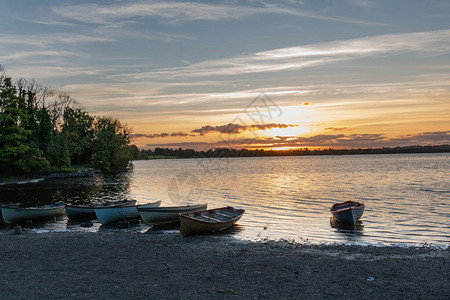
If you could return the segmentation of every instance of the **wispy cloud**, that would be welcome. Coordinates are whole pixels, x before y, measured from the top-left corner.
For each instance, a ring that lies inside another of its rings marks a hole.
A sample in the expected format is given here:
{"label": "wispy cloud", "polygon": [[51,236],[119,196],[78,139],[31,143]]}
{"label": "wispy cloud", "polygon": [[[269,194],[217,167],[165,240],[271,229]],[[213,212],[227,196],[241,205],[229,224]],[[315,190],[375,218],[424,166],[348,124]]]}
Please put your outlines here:
{"label": "wispy cloud", "polygon": [[349,3],[355,5],[359,7],[365,8],[369,8],[373,6],[375,6],[374,5],[373,1],[365,0],[348,0]]}
{"label": "wispy cloud", "polygon": [[198,133],[203,136],[213,132],[231,134],[238,134],[244,131],[264,130],[275,128],[281,128],[296,127],[299,125],[291,124],[278,124],[274,123],[257,125],[244,125],[229,123],[229,124],[217,126],[213,126],[207,125],[200,128],[192,130],[193,133]]}
{"label": "wispy cloud", "polygon": [[136,24],[136,21],[120,21],[101,25],[94,29],[94,32],[104,37],[111,37],[119,40],[128,39],[151,40],[157,40],[165,42],[169,42],[181,40],[197,40],[193,37],[189,36],[180,34],[160,32],[149,30],[145,27],[138,27],[128,28],[127,26]]}
{"label": "wispy cloud", "polygon": [[161,69],[146,73],[137,74],[140,78],[167,79],[194,77],[227,76],[234,75],[297,70],[308,67],[367,57],[375,57],[383,55],[395,55],[412,52],[425,53],[429,55],[450,53],[450,30],[439,30],[437,31],[397,34],[392,34],[314,44],[302,46],[283,48],[259,52],[244,56],[199,62],[185,67]]}
{"label": "wispy cloud", "polygon": [[20,78],[20,77],[31,78],[52,78],[59,77],[57,78],[70,77],[84,75],[84,76],[91,75],[99,75],[99,73],[104,72],[98,69],[94,68],[86,67],[68,67],[50,66],[46,66],[42,65],[40,66],[35,66],[12,68],[8,68],[8,74],[13,77]]}
{"label": "wispy cloud", "polygon": [[0,34],[0,44],[5,45],[16,45],[35,46],[45,48],[55,44],[74,44],[94,42],[110,42],[115,40],[110,38],[98,36],[76,34],[72,33],[55,33],[53,34],[45,34],[23,35],[18,35]]}
{"label": "wispy cloud", "polygon": [[145,138],[157,138],[176,137],[185,137],[190,135],[188,133],[180,132],[174,132],[176,133],[171,133],[149,134],[138,134],[140,133],[135,134],[131,134],[130,136],[132,139]]}
{"label": "wispy cloud", "polygon": [[21,51],[8,55],[0,56],[1,61],[2,60],[13,60],[22,59],[30,57],[41,57],[46,56],[54,58],[57,57],[79,56],[80,56],[80,54],[72,52],[66,51]]}
{"label": "wispy cloud", "polygon": [[243,125],[230,123],[225,125],[215,126],[206,125],[198,129],[191,130],[191,134],[183,132],[166,133],[152,134],[141,134],[139,133],[130,135],[133,139],[142,138],[158,138],[175,137],[198,136],[204,136],[210,133],[238,134],[250,130],[252,131],[257,130],[263,130],[275,128],[281,128],[296,127],[299,125],[291,124],[274,124],[276,123],[267,124]]}
{"label": "wispy cloud", "polygon": [[[210,147],[236,147],[243,144],[247,148],[267,148],[296,147],[300,148],[305,147],[321,147],[344,148],[386,147],[413,145],[425,145],[450,144],[450,131],[440,131],[438,132],[426,132],[391,138],[386,137],[384,134],[343,134],[327,135],[323,134],[304,137],[284,137],[262,138],[250,140],[246,139],[244,144],[239,140],[234,140],[235,144],[233,145],[227,142],[221,141],[210,143]],[[146,148],[163,147],[177,147],[205,149],[206,143],[196,142],[184,142],[180,143],[147,144]]]}
{"label": "wispy cloud", "polygon": [[336,131],[349,131],[353,130],[352,128],[344,127],[327,127],[329,128],[325,128],[325,130]]}
{"label": "wispy cloud", "polygon": [[248,16],[258,14],[282,14],[310,18],[368,25],[380,25],[380,23],[337,17],[320,15],[313,12],[300,10],[291,6],[282,6],[273,4],[257,3],[253,2],[252,5],[217,5],[194,2],[140,2],[133,3],[110,5],[87,4],[71,5],[60,5],[52,7],[53,12],[61,16],[78,21],[82,22],[98,24],[105,24],[124,19],[135,17],[153,17],[174,22],[205,20],[215,20],[238,19]]}

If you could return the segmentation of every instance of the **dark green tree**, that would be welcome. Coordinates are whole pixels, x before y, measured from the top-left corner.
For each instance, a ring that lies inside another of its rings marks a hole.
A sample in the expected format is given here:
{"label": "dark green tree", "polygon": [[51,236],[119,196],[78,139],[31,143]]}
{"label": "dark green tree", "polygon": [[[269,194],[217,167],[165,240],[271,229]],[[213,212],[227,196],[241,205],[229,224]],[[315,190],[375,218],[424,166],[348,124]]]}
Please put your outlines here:
{"label": "dark green tree", "polygon": [[106,117],[96,117],[94,126],[95,130],[94,148],[92,157],[93,159],[94,166],[106,172],[119,172],[127,170],[131,157],[130,150],[128,146],[129,142],[130,142],[129,137],[130,132],[126,125],[122,124],[119,120]]}
{"label": "dark green tree", "polygon": [[137,146],[135,145],[130,145],[129,148],[130,153],[132,161],[133,160],[138,160],[140,156],[140,152]]}
{"label": "dark green tree", "polygon": [[13,84],[11,78],[5,75],[2,68],[0,66],[0,165],[2,173],[8,174],[27,173],[33,173],[42,171],[47,169],[49,165],[48,161],[44,158],[42,152],[29,138],[31,130],[27,129],[29,125],[29,117],[26,105],[25,98],[18,95],[16,87]]}
{"label": "dark green tree", "polygon": [[69,107],[64,112],[63,117],[62,134],[67,140],[68,148],[70,151],[71,164],[83,164],[90,163],[93,151],[94,127],[93,129],[94,117],[90,115],[79,107],[75,108]]}
{"label": "dark green tree", "polygon": [[60,168],[65,168],[70,166],[70,154],[68,146],[67,140],[61,132],[55,131],[52,135],[48,153],[48,159],[52,166]]}

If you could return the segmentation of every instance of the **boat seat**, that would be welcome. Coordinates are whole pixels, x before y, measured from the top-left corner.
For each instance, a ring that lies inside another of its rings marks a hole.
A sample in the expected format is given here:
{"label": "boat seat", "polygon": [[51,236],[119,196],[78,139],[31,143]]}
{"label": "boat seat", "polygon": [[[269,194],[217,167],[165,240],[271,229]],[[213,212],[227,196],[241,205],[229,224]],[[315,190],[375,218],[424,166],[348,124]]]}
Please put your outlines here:
{"label": "boat seat", "polygon": [[212,217],[206,216],[202,216],[204,215],[200,216],[204,221],[213,221],[217,223],[218,222],[224,222],[221,220],[219,220]]}
{"label": "boat seat", "polygon": [[220,212],[216,212],[215,215],[222,217],[225,217],[227,221],[228,220],[229,220],[230,217],[234,217],[235,216],[219,213]]}

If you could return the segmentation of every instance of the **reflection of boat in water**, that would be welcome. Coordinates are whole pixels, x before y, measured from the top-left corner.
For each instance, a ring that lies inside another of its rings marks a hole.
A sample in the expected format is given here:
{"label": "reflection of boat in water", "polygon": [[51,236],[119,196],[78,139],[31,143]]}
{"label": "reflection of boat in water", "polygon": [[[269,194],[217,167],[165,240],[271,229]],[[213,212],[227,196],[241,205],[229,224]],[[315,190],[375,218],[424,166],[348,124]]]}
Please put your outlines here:
{"label": "reflection of boat in water", "polygon": [[96,219],[95,208],[103,207],[124,206],[132,206],[136,204],[136,200],[123,200],[121,201],[109,202],[102,204],[92,204],[82,205],[66,204],[66,214],[68,218],[72,220],[75,219],[85,219],[89,218]]}
{"label": "reflection of boat in water", "polygon": [[355,224],[344,223],[337,221],[334,217],[330,217],[330,225],[340,237],[340,239],[345,239],[343,240],[355,242],[360,240],[360,239],[364,234],[364,227],[363,222],[359,221]]}
{"label": "reflection of boat in water", "polygon": [[347,232],[351,232],[362,231],[364,228],[363,222],[359,221],[354,224],[352,224],[345,222],[341,222],[332,216],[331,218],[330,216],[330,226],[333,228]]}
{"label": "reflection of boat in water", "polygon": [[334,204],[330,209],[330,211],[336,221],[343,224],[347,223],[348,224],[353,225],[357,224],[357,223],[363,214],[365,207],[363,203],[352,201],[344,201],[346,202],[338,203]]}
{"label": "reflection of boat in water", "polygon": [[125,219],[131,218],[135,218],[139,217],[139,213],[137,207],[156,207],[160,205],[161,201],[156,201],[156,202],[145,204],[128,206],[124,205],[97,207],[94,210],[98,220],[103,224],[107,224],[116,222]]}
{"label": "reflection of boat in water", "polygon": [[224,230],[231,227],[241,218],[245,211],[246,210],[240,209],[236,209],[229,206],[227,207],[207,210],[190,213],[180,214],[180,233],[183,235],[189,235],[199,233],[215,232]]}
{"label": "reflection of boat in water", "polygon": [[175,222],[179,221],[179,214],[183,213],[194,212],[204,210],[207,208],[207,204],[197,204],[195,205],[174,206],[156,207],[138,207],[139,214],[141,218],[146,224],[151,226],[158,225]]}
{"label": "reflection of boat in water", "polygon": [[65,206],[63,203],[52,204],[48,205],[35,207],[23,208],[16,206],[5,206],[1,208],[2,212],[2,216],[5,222],[10,224],[11,223],[16,223],[27,220],[33,220],[56,216],[62,214],[63,214]]}

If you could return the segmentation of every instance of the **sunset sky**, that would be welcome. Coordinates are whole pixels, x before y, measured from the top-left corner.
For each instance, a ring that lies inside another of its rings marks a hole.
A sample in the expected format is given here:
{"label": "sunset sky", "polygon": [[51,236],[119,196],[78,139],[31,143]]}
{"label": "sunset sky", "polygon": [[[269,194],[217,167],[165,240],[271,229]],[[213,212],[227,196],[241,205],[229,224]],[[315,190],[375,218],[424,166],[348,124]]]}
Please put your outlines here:
{"label": "sunset sky", "polygon": [[273,1],[77,1],[73,0],[49,1],[2,1],[0,12],[0,63],[11,77],[35,78],[41,84],[69,94],[91,113],[118,118],[133,128],[133,143],[142,148],[173,147],[202,149],[216,147],[289,149],[298,147],[345,148],[450,143],[450,1],[377,1],[373,0]]}

